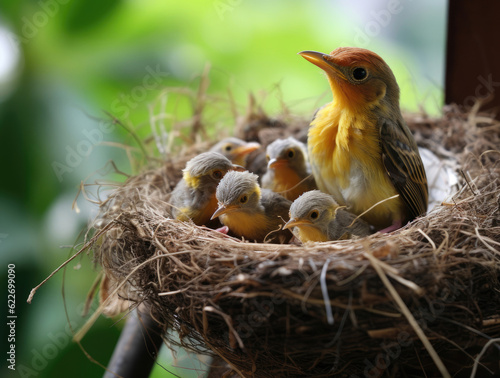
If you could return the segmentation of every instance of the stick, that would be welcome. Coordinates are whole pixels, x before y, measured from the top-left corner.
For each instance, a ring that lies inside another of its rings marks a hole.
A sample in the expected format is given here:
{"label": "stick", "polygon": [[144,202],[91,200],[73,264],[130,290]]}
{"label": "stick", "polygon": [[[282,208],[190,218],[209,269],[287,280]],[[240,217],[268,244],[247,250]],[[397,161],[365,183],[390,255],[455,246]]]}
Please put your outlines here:
{"label": "stick", "polygon": [[27,303],[30,304],[37,290],[49,280],[53,276],[60,270],[79,255],[95,242],[96,239],[110,228],[113,224],[113,222],[110,222],[101,230],[89,241],[77,252],[63,263],[56,269],[38,285],[32,289],[27,300]]}

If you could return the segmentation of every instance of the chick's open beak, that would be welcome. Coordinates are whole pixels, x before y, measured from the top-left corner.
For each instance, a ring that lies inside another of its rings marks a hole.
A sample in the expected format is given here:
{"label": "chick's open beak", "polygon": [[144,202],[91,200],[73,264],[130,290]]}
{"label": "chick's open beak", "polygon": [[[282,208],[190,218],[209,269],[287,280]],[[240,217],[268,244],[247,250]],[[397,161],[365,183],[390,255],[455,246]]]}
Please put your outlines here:
{"label": "chick's open beak", "polygon": [[312,224],[312,222],[307,220],[291,218],[283,227],[283,229],[289,229],[294,227],[308,224]]}
{"label": "chick's open beak", "polygon": [[222,204],[219,204],[219,206],[212,216],[211,219],[212,220],[222,215],[235,210],[237,209],[237,207],[233,205],[234,206]]}

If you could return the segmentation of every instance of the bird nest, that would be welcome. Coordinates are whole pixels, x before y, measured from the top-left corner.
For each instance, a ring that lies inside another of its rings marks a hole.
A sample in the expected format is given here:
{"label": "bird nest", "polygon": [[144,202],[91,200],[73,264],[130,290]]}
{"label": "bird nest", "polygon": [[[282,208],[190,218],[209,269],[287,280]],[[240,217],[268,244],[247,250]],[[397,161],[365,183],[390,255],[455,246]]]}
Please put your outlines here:
{"label": "bird nest", "polygon": [[[500,123],[474,110],[466,113],[452,106],[445,108],[443,117],[408,116],[407,121],[419,145],[430,149],[444,162],[453,164],[460,181],[454,194],[423,216],[391,234],[375,234],[361,239],[297,245],[281,245],[244,242],[204,227],[171,219],[168,210],[170,192],[178,181],[186,161],[207,146],[194,145],[161,165],[130,178],[103,202],[91,245],[96,263],[102,267],[106,279],[101,291],[102,312],[113,315],[131,305],[145,304],[154,318],[165,328],[168,341],[194,351],[219,356],[228,363],[234,374],[246,377],[306,376],[429,376],[480,373],[482,377],[498,373],[500,325]],[[267,143],[277,136],[295,135],[300,138],[309,123],[304,120],[274,119],[255,113],[247,115],[245,127],[240,127],[237,136]]]}

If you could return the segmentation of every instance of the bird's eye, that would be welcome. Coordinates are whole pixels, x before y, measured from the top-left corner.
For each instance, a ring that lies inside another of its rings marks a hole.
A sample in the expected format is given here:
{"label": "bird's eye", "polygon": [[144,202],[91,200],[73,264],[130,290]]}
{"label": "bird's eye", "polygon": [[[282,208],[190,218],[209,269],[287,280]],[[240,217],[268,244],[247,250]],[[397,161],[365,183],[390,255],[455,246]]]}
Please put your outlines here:
{"label": "bird's eye", "polygon": [[310,213],[310,218],[312,219],[316,219],[320,216],[319,215],[318,211],[315,210]]}
{"label": "bird's eye", "polygon": [[245,195],[243,195],[240,199],[240,203],[244,204],[245,203],[248,201],[248,197]]}
{"label": "bird's eye", "polygon": [[289,158],[293,158],[295,155],[295,154],[294,150],[290,149],[289,151],[288,149],[287,155]]}
{"label": "bird's eye", "polygon": [[232,146],[229,144],[225,146],[224,149],[227,153],[228,152],[232,150]]}
{"label": "bird's eye", "polygon": [[359,81],[363,80],[367,77],[368,73],[365,68],[361,67],[355,67],[352,72],[352,77],[355,79],[353,80]]}
{"label": "bird's eye", "polygon": [[212,176],[213,178],[217,179],[221,179],[223,175],[222,171],[218,170],[214,170],[216,171],[213,171]]}
{"label": "bird's eye", "polygon": [[270,160],[270,156],[268,155],[266,155],[266,159],[268,163]]}

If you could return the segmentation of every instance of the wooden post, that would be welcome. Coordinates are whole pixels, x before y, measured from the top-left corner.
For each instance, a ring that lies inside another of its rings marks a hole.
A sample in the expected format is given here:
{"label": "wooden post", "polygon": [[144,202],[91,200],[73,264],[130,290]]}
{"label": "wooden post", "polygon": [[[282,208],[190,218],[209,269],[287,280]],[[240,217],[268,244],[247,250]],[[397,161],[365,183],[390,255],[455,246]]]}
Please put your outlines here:
{"label": "wooden post", "polygon": [[493,99],[483,107],[489,109],[495,108],[498,118],[498,109],[500,109],[500,33],[498,27],[498,18],[500,14],[500,1],[496,0],[449,0],[448,5],[448,29],[446,59],[445,100],[446,104],[455,103],[467,107],[472,106],[477,99]]}

